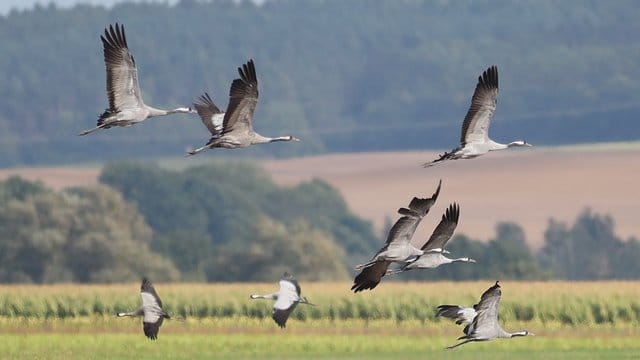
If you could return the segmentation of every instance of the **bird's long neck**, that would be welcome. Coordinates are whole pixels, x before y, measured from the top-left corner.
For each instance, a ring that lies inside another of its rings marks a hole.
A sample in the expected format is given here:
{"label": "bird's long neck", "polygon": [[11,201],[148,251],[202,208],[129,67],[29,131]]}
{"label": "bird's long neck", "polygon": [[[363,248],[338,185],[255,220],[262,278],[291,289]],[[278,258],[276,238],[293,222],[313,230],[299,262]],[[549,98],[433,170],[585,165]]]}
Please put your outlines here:
{"label": "bird's long neck", "polygon": [[529,332],[525,330],[521,331],[520,331],[509,334],[511,338],[512,337],[525,336],[529,335]]}
{"label": "bird's long neck", "polygon": [[513,145],[510,144],[506,144],[498,143],[492,140],[490,140],[490,151],[507,149],[508,148]]}
{"label": "bird's long neck", "polygon": [[264,295],[260,294],[254,294],[250,295],[250,298],[253,299],[266,299],[277,300],[278,296],[277,297],[277,293],[273,293]]}
{"label": "bird's long neck", "polygon": [[300,295],[298,302],[303,304],[312,305],[310,306],[315,306],[315,304],[309,302],[306,298],[307,297],[301,296]]}
{"label": "bird's long neck", "polygon": [[157,108],[149,107],[149,117],[156,116],[162,116],[177,113],[191,113],[194,111],[190,108],[186,107],[180,107],[173,109],[166,110]]}
{"label": "bird's long neck", "polygon": [[291,136],[283,136],[271,138],[272,137],[267,137],[257,134],[256,133],[254,140],[252,141],[254,144],[271,143],[271,142],[288,141],[297,140],[297,139]]}
{"label": "bird's long neck", "polygon": [[119,317],[132,316],[139,316],[143,314],[143,312],[142,308],[139,308],[135,310],[130,312],[123,312],[117,313],[118,318]]}

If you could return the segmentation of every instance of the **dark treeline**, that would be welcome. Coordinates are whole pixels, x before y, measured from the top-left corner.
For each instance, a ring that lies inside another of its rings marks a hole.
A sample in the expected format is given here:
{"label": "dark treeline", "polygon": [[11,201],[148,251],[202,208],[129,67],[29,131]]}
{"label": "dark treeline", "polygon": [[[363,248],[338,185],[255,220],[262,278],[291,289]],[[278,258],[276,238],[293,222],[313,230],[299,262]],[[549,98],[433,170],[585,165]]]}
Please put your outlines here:
{"label": "dark treeline", "polygon": [[[306,280],[345,280],[353,275],[352,265],[373,253],[384,240],[373,233],[371,224],[358,218],[350,212],[340,194],[326,183],[316,180],[287,188],[277,186],[263,170],[249,163],[219,162],[176,172],[157,166],[132,163],[113,163],[104,168],[99,185],[58,191],[16,177],[0,182],[0,282],[102,282],[131,281],[152,273],[156,280],[227,281],[269,281],[287,270]],[[615,235],[612,218],[584,210],[572,225],[550,220],[543,247],[535,253],[528,247],[522,229],[514,223],[498,223],[494,239],[482,242],[459,233],[446,246],[454,257],[468,256],[477,260],[477,264],[453,264],[430,271],[414,271],[392,278],[397,279],[566,279],[575,280],[598,279],[640,279],[640,242],[635,238],[623,240]]]}
{"label": "dark treeline", "polygon": [[80,5],[68,10],[46,5],[0,17],[0,166],[120,159],[136,156],[181,155],[185,148],[207,142],[207,132],[193,115],[162,118],[128,129],[113,129],[87,137],[75,137],[80,130],[91,127],[106,105],[104,64],[99,36],[109,23],[125,23],[129,45],[137,60],[145,101],[159,107],[186,105],[207,89],[221,107],[226,106],[228,90],[237,66],[254,57],[258,71],[261,99],[256,112],[256,128],[266,134],[295,134],[303,140],[300,144],[279,144],[244,151],[240,154],[288,156],[335,151],[447,148],[454,144],[477,77],[489,64],[499,65],[501,93],[493,133],[497,141],[523,137],[533,144],[558,144],[640,139],[640,125],[636,118],[640,97],[640,71],[638,39],[640,11],[635,1],[586,1],[581,0],[520,2],[487,0],[470,2],[333,0],[319,1],[268,1],[261,7],[250,2],[181,0],[176,6],[154,3],[122,4],[109,8]]}
{"label": "dark treeline", "polygon": [[477,260],[478,264],[454,264],[441,267],[432,271],[413,272],[413,279],[449,279],[453,280],[472,279],[517,279],[538,280],[553,279],[576,280],[631,279],[640,279],[640,266],[637,261],[640,257],[640,242],[637,238],[623,239],[615,235],[613,219],[609,216],[604,216],[585,209],[576,219],[574,223],[570,225],[551,219],[545,234],[544,245],[537,253],[528,247],[522,228],[515,223],[497,223],[495,237],[487,242],[476,241],[463,234],[455,235],[447,247],[454,257],[467,256]]}

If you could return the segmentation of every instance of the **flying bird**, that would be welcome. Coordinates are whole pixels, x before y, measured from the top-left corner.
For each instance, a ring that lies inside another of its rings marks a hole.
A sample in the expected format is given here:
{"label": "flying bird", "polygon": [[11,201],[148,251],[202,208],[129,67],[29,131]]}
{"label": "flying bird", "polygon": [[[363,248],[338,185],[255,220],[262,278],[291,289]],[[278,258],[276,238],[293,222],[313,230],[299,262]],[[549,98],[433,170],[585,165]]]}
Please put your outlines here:
{"label": "flying bird", "polygon": [[287,272],[285,272],[279,282],[280,287],[278,292],[265,295],[254,294],[250,295],[250,299],[268,299],[275,300],[272,310],[272,317],[277,324],[282,328],[286,327],[286,322],[290,315],[299,303],[315,306],[315,304],[310,303],[305,297],[301,296],[301,289],[298,282],[295,277]]}
{"label": "flying bird", "polygon": [[115,126],[126,127],[139,123],[151,117],[167,115],[177,113],[193,113],[193,109],[186,107],[181,107],[169,110],[158,109],[147,105],[143,101],[138,80],[138,72],[134,58],[130,52],[127,43],[124,26],[117,23],[108,27],[101,36],[107,77],[106,87],[109,103],[109,107],[99,117],[95,128],[82,131],[79,135],[86,135],[100,129],[107,129]]}
{"label": "flying bird", "polygon": [[399,208],[398,213],[403,215],[391,228],[388,235],[385,246],[377,252],[375,256],[368,262],[364,264],[356,266],[356,269],[361,271],[355,278],[351,290],[358,292],[367,289],[373,290],[385,275],[390,264],[398,261],[402,262],[418,256],[424,253],[422,250],[416,248],[410,243],[411,239],[423,217],[427,214],[438,198],[441,187],[441,180],[436,190],[431,197],[422,199],[414,197],[410,203],[408,208]]}
{"label": "flying bird", "polygon": [[438,159],[425,163],[423,167],[428,167],[446,160],[469,159],[485,154],[490,151],[501,150],[517,146],[533,146],[522,139],[506,144],[498,143],[490,139],[488,134],[490,123],[496,108],[498,92],[498,67],[494,65],[485,70],[479,78],[471,101],[471,105],[464,119],[461,132],[460,145],[451,151],[443,153]]}
{"label": "flying bird", "polygon": [[131,316],[143,316],[143,329],[144,333],[149,339],[156,340],[158,336],[159,329],[162,324],[164,319],[170,319],[170,317],[162,308],[162,302],[156,292],[151,282],[146,277],[142,279],[140,290],[142,301],[142,306],[135,310],[130,312],[121,312],[117,314],[118,317]]}
{"label": "flying bird", "polygon": [[534,334],[526,330],[510,333],[502,329],[498,322],[498,308],[501,296],[501,288],[498,281],[482,294],[480,301],[471,308],[466,308],[455,305],[439,305],[437,316],[442,316],[455,319],[457,324],[465,324],[464,335],[457,339],[462,341],[456,344],[446,348],[451,349],[469,342],[476,341],[486,341],[501,338],[510,338],[520,336],[533,336]]}
{"label": "flying bird", "polygon": [[[229,94],[229,101],[226,112],[222,113],[213,102],[207,93],[198,98],[194,106],[201,119],[211,134],[210,140],[202,147],[189,151],[186,155],[193,155],[210,148],[225,148],[229,149],[242,148],[257,144],[261,144],[280,141],[298,141],[300,140],[290,135],[272,138],[263,136],[255,132],[253,128],[253,118],[258,99],[258,82],[254,63],[252,59],[238,68],[239,78],[233,80]],[[219,116],[223,116],[221,127],[211,125]]]}
{"label": "flying bird", "polygon": [[430,269],[439,267],[441,265],[456,262],[466,262],[475,263],[476,261],[467,257],[456,258],[452,259],[445,256],[444,251],[440,252],[430,252],[431,250],[436,249],[444,250],[444,247],[452,236],[458,223],[459,219],[460,209],[458,204],[452,203],[447,209],[440,222],[428,240],[421,248],[425,253],[417,258],[415,261],[404,264],[400,268],[387,271],[387,275],[394,274],[416,269]]}

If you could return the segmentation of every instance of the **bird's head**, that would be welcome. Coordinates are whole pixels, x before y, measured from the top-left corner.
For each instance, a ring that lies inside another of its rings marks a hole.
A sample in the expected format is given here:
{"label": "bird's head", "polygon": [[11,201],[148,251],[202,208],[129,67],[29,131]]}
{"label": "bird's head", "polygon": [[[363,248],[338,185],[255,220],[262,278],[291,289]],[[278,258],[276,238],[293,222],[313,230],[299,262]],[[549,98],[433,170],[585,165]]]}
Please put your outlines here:
{"label": "bird's head", "polygon": [[299,142],[300,140],[300,139],[290,135],[287,137],[289,137],[289,141],[294,141]]}

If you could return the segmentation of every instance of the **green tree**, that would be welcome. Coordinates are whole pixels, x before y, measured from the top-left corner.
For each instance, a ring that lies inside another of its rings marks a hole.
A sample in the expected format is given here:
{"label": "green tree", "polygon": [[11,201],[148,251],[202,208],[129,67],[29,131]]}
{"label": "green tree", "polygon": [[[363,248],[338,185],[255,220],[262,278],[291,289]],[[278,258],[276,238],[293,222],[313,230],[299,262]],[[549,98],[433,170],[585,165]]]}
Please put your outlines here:
{"label": "green tree", "polygon": [[[289,229],[296,229],[302,221],[312,234],[317,231],[337,241],[349,257],[371,252],[380,241],[373,232],[371,223],[360,219],[351,213],[339,192],[323,181],[314,180],[291,187],[278,187],[265,171],[254,164],[244,161],[215,161],[208,165],[192,167],[181,171],[168,170],[155,165],[147,165],[132,163],[115,163],[105,166],[99,181],[120,191],[127,200],[136,204],[153,230],[152,249],[170,258],[186,276],[193,280],[205,278],[204,270],[222,247],[227,245],[242,248],[255,244],[255,224],[265,217]],[[303,256],[314,257],[318,254],[309,253]],[[346,263],[352,261],[339,257]],[[210,271],[206,277],[211,278]]]}
{"label": "green tree", "polygon": [[253,241],[244,247],[230,244],[220,248],[216,255],[207,266],[206,270],[208,281],[273,281],[281,276],[284,271],[291,272],[301,279],[308,280],[343,280],[347,277],[345,251],[330,236],[317,230],[313,230],[305,221],[299,221],[289,227],[267,218],[261,218],[253,228]]}
{"label": "green tree", "polygon": [[22,199],[12,199],[0,208],[0,282],[32,282],[45,283],[65,281],[96,282],[130,281],[151,274],[159,280],[175,280],[180,276],[172,263],[149,249],[151,231],[135,207],[124,202],[120,194],[104,186],[74,189],[58,192],[44,189]]}
{"label": "green tree", "polygon": [[545,244],[538,255],[540,263],[547,267],[562,279],[577,280],[623,278],[639,278],[640,274],[636,269],[638,250],[637,241],[633,239],[626,242],[615,235],[613,219],[609,216],[596,214],[589,209],[585,209],[577,218],[572,227],[552,220],[545,234]]}

